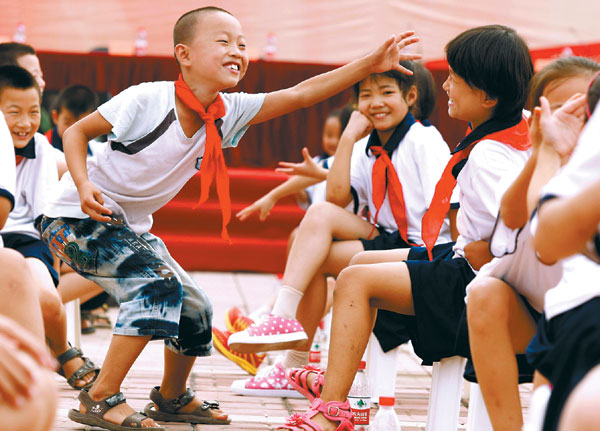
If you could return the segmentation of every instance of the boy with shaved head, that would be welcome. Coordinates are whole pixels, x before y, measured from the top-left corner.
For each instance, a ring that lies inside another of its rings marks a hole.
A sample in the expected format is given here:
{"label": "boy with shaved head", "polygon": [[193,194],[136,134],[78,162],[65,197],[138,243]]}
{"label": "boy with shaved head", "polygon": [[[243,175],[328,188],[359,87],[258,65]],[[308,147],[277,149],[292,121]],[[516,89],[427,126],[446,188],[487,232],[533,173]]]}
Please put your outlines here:
{"label": "boy with shaved head", "polygon": [[[417,41],[412,32],[392,37],[370,54],[336,70],[311,78],[293,87],[266,94],[221,93],[239,83],[249,66],[246,44],[240,23],[232,14],[220,8],[207,7],[188,12],[179,19],[174,28],[174,52],[182,73],[177,81],[145,83],[128,88],[67,130],[63,141],[69,172],[62,179],[60,193],[46,209],[42,225],[43,237],[60,258],[85,277],[96,282],[119,300],[120,310],[112,341],[98,379],[89,391],[81,391],[79,410],[71,410],[69,417],[77,422],[119,431],[140,428],[148,430],[161,429],[153,420],[221,424],[230,422],[217,403],[204,401],[185,386],[196,356],[210,356],[212,307],[206,295],[171,257],[160,239],[149,233],[152,213],[170,201],[199,169],[201,177],[200,204],[206,200],[211,182],[215,180],[223,215],[222,237],[228,238],[226,226],[230,216],[229,184],[222,152],[222,147],[235,147],[248,127],[303,107],[308,107],[337,93],[370,74],[391,69],[402,70],[399,61],[419,56],[400,54],[400,49]],[[163,339],[165,343],[163,381],[150,394],[151,402],[145,409],[146,418],[126,404],[120,387],[132,364],[151,339]],[[109,148],[86,162],[87,142],[101,134],[109,134]]]}

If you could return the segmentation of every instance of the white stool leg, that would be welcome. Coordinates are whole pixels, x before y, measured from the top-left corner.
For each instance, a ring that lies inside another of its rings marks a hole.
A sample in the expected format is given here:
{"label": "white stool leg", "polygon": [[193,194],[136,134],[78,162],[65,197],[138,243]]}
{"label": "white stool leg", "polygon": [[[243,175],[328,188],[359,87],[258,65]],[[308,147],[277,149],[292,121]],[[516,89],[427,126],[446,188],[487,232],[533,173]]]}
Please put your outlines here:
{"label": "white stool leg", "polygon": [[538,387],[532,394],[530,399],[527,422],[524,427],[524,431],[542,431],[548,402],[551,394],[550,386],[545,384]]}
{"label": "white stool leg", "polygon": [[74,347],[81,348],[81,330],[80,307],[80,302],[78,298],[65,304],[67,325],[67,339],[71,342]]}
{"label": "white stool leg", "polygon": [[372,402],[379,403],[379,396],[384,396],[395,397],[395,387],[397,372],[398,353],[399,349],[396,348],[386,353],[382,350],[380,344],[374,334],[371,334],[368,345],[366,359],[368,376]]}
{"label": "white stool leg", "polygon": [[426,431],[456,431],[458,426],[458,421],[463,381],[463,373],[466,359],[456,356],[455,357],[447,358],[433,364],[432,381],[427,420]]}
{"label": "white stool leg", "polygon": [[493,429],[484,402],[479,385],[475,383],[470,383],[470,392],[468,414],[466,431],[493,431]]}

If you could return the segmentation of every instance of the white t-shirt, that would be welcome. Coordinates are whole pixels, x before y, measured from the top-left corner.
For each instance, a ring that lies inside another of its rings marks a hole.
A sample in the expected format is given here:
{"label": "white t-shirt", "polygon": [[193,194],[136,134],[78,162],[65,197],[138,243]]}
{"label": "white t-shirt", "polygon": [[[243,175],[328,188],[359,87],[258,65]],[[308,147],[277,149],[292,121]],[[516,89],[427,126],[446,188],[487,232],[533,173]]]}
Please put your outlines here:
{"label": "white t-shirt", "polygon": [[[186,137],[180,125],[175,107],[175,90],[173,82],[154,82],[132,86],[99,107],[98,111],[113,127],[105,150],[87,160],[89,180],[102,190],[105,206],[112,210],[114,215],[122,217],[133,231],[138,234],[148,232],[152,225],[151,214],[170,201],[200,168],[205,147],[206,132],[204,125],[191,137]],[[221,93],[226,110],[220,128],[222,135],[222,147],[235,147],[247,129],[248,124],[261,108],[265,94]],[[71,176],[68,172],[61,178],[59,191],[43,213],[50,217],[88,218],[86,214],[81,211],[79,197]]]}
{"label": "white t-shirt", "polygon": [[[5,121],[3,113],[0,110],[0,196],[6,198],[11,202],[11,206],[14,207],[16,182],[16,173],[14,147],[11,135]],[[0,236],[0,248],[4,245]]]}
{"label": "white t-shirt", "polygon": [[495,224],[503,194],[512,183],[521,171],[530,155],[532,150],[523,151],[518,150],[506,144],[493,140],[485,139],[476,144],[471,152],[465,165],[458,175],[457,182],[460,190],[459,195],[460,207],[457,214],[457,227],[459,236],[454,247],[455,256],[464,257],[464,247],[471,242],[480,240],[489,241]]}
{"label": "white t-shirt", "polygon": [[36,133],[31,144],[32,158],[25,157],[16,168],[15,205],[1,233],[18,233],[28,235],[40,239],[40,233],[34,226],[35,219],[41,216],[50,196],[54,193],[58,183],[58,175],[52,147],[43,134]]}
{"label": "white t-shirt", "polygon": [[[600,131],[600,110],[596,109],[580,136],[578,143],[569,161],[554,178],[549,181],[542,191],[542,197],[545,199],[553,197],[568,197],[574,195],[600,178],[600,147],[599,143]],[[557,286],[546,293],[544,311],[548,319],[578,306],[600,295],[600,265],[581,255],[574,255],[569,259],[577,259],[577,264],[573,269],[571,278],[562,279]],[[532,231],[535,232],[537,218],[533,218]]]}
{"label": "white t-shirt", "polygon": [[[437,129],[433,126],[427,127],[417,122],[412,125],[397,148],[392,154],[391,159],[401,184],[405,202],[405,208],[407,220],[407,234],[408,240],[416,244],[422,244],[421,233],[421,221],[432,199],[437,182],[450,158],[450,152],[448,146]],[[371,153],[366,154],[366,148],[369,138],[368,136],[355,143],[353,150],[350,173],[351,177],[351,186],[356,192],[360,206],[368,205],[372,222],[375,215],[375,208],[372,198],[372,169],[376,159]],[[390,232],[397,231],[397,226],[388,199],[388,194],[386,190],[386,195],[378,216],[377,224]],[[438,237],[438,243],[451,242],[451,236],[447,218]]]}

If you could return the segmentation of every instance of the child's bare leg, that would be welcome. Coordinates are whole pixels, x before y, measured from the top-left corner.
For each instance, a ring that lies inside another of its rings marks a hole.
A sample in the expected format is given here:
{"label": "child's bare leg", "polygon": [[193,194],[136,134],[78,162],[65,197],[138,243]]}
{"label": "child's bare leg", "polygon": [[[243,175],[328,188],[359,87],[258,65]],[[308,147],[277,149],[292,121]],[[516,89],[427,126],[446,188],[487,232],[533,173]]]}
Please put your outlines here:
{"label": "child's bare leg", "polygon": [[377,250],[363,251],[354,255],[350,262],[350,265],[365,264],[370,264],[388,262],[401,262],[408,259],[410,248],[405,248],[401,249]]}
{"label": "child's bare leg", "polygon": [[[409,315],[414,315],[410,277],[405,263],[380,263],[382,264],[349,266],[338,277],[334,298],[332,329],[329,352],[328,366],[321,398],[324,402],[335,401],[345,402],[355,374],[373,328],[377,307]],[[335,426],[320,414],[312,419],[323,426],[323,431],[334,430]]]}
{"label": "child's bare leg", "polygon": [[535,370],[534,373],[532,385],[532,392],[539,387],[543,385],[550,385],[550,381],[537,370]]}
{"label": "child's bare leg", "polygon": [[559,424],[559,431],[570,431],[574,430],[581,431],[593,431],[598,429],[598,424],[600,421],[600,413],[598,409],[598,399],[600,399],[600,366],[595,366],[575,388],[569,396],[562,413]]}
{"label": "child's bare leg", "polygon": [[282,283],[304,292],[312,279],[326,260],[330,252],[334,238],[338,240],[356,240],[360,238],[367,238],[369,234],[378,235],[378,231],[373,232],[373,227],[363,219],[331,203],[325,202],[313,205],[309,208],[300,225],[288,257]]}
{"label": "child's bare leg", "polygon": [[[70,347],[68,343],[67,337],[66,314],[64,306],[56,289],[47,268],[42,261],[36,258],[27,258],[26,260],[33,277],[34,282],[38,289],[46,338],[50,349],[56,357],[68,350]],[[84,364],[83,358],[76,357],[66,362],[62,367],[67,378],[70,376]],[[93,380],[95,373],[93,371],[74,383],[81,388]]]}
{"label": "child's bare leg", "polygon": [[[98,401],[110,396],[121,391],[120,387],[125,377],[133,364],[143,349],[150,340],[152,336],[135,336],[113,335],[110,346],[98,377],[89,391],[89,395],[93,400]],[[124,419],[136,411],[127,404],[123,403],[118,405],[107,411],[104,417],[105,420],[116,424],[121,424]],[[141,422],[145,427],[156,426],[155,421],[149,418]],[[85,413],[86,411],[84,406],[80,404],[80,412]]]}
{"label": "child's bare leg", "polygon": [[323,316],[327,310],[326,306],[327,302],[328,289],[327,276],[337,276],[343,269],[347,267],[352,257],[363,250],[362,244],[359,240],[351,241],[335,241],[331,245],[329,253],[323,265],[318,269],[317,273],[309,285],[303,296],[298,308],[296,316],[297,320],[301,323],[308,337],[308,339],[303,346],[299,346],[296,350],[309,352],[316,329]]}
{"label": "child's bare leg", "polygon": [[79,298],[81,303],[83,303],[99,294],[103,292],[103,289],[94,282],[89,280],[75,272],[69,267],[67,265],[63,264],[61,268],[61,272],[58,290],[63,303]]}
{"label": "child's bare leg", "polygon": [[515,354],[524,352],[535,332],[535,323],[522,301],[510,286],[499,279],[491,278],[484,278],[471,285],[467,309],[470,343],[472,356],[478,380],[490,419],[495,431],[518,430],[524,425],[518,386],[518,370]]}
{"label": "child's bare leg", "polygon": [[[192,356],[186,356],[178,354],[172,351],[165,346],[164,351],[164,373],[159,392],[166,399],[172,399],[177,397],[186,391],[187,381],[196,357]],[[202,399],[196,396],[194,400],[180,409],[179,412],[184,413],[188,413],[193,411],[203,403]],[[227,415],[220,410],[209,409],[212,415],[215,419],[227,420]]]}
{"label": "child's bare leg", "polygon": [[27,263],[21,254],[12,249],[0,249],[0,254],[2,262],[0,266],[0,278],[3,282],[1,291],[2,301],[0,301],[0,314],[9,317],[38,337],[41,342],[44,342],[44,327],[41,314],[40,303],[36,293],[33,279]]}

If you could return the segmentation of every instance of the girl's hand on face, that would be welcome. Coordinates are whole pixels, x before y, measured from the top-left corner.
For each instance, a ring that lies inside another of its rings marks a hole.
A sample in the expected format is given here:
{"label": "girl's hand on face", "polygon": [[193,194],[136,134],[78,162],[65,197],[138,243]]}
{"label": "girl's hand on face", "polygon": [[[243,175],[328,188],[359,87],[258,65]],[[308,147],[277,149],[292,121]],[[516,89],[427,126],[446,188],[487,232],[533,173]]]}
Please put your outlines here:
{"label": "girl's hand on face", "polygon": [[385,72],[389,70],[397,70],[408,75],[413,73],[399,64],[400,61],[415,60],[422,58],[421,54],[405,54],[401,52],[402,49],[419,41],[419,38],[415,36],[413,31],[407,31],[399,35],[391,35],[380,47],[370,54],[373,60],[372,73],[378,73]]}
{"label": "girl's hand on face", "polygon": [[350,138],[355,142],[361,139],[369,134],[373,129],[373,125],[369,119],[359,111],[353,111],[351,115],[350,119],[344,131],[342,136]]}

